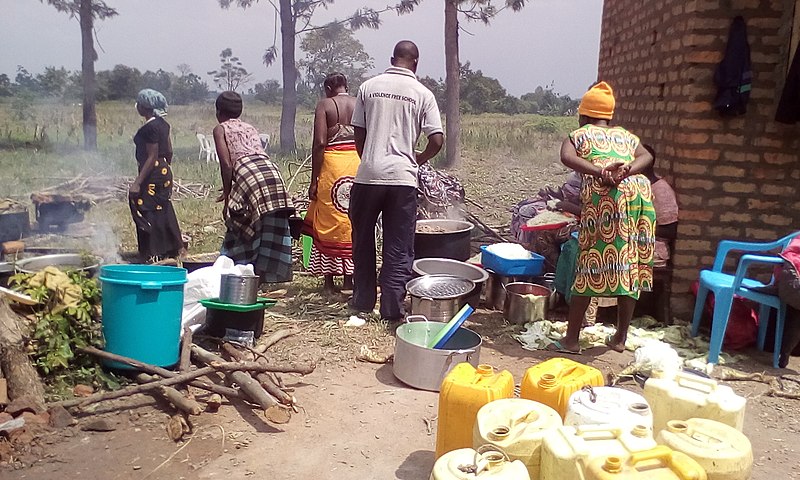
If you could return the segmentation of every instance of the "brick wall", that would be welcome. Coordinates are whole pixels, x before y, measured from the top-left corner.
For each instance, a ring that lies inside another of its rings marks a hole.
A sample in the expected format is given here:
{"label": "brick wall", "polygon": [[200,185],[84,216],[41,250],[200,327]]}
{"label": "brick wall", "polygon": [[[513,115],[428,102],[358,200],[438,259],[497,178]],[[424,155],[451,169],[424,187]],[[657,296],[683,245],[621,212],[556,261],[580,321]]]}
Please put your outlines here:
{"label": "brick wall", "polygon": [[[654,146],[658,154],[657,171],[668,178],[675,188],[681,209],[676,249],[673,305],[676,316],[689,320],[693,300],[688,291],[699,270],[710,265],[720,239],[764,240],[777,238],[800,228],[800,196],[797,185],[800,178],[800,126],[781,125],[773,120],[788,65],[795,0],[703,0],[681,1],[606,0],[604,6],[599,69],[599,78],[610,82],[616,91],[617,107],[615,122],[626,127]],[[723,56],[731,20],[741,14],[747,22],[754,76],[753,88],[746,116],[722,119],[711,107],[716,92],[712,79],[715,68]]]}

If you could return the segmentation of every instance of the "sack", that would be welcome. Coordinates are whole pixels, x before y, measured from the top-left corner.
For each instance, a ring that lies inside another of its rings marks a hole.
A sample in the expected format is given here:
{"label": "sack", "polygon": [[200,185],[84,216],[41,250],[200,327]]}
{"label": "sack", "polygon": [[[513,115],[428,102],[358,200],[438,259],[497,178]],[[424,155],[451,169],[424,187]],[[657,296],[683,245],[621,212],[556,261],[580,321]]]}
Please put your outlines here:
{"label": "sack", "polygon": [[[752,302],[737,296],[735,296],[733,300],[726,330],[723,342],[723,348],[733,350],[740,350],[748,347],[752,345],[756,342],[758,329],[758,315],[757,310]],[[704,315],[708,318],[713,318],[714,306],[715,302],[713,293],[710,292],[706,299],[704,310]],[[696,298],[699,288],[699,281],[695,281],[691,288]]]}

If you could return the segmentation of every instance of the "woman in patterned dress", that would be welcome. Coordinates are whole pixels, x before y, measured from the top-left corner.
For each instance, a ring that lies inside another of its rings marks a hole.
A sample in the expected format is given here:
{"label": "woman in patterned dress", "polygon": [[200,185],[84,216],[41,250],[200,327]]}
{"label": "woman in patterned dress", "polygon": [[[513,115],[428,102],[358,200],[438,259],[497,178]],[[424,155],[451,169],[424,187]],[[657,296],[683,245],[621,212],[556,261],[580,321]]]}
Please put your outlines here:
{"label": "woman in patterned dress", "polygon": [[258,132],[253,126],[239,119],[243,109],[242,97],[233,91],[226,91],[219,95],[215,103],[217,119],[220,123],[212,131],[219,160],[223,186],[223,193],[217,200],[224,202],[223,216],[227,228],[220,254],[230,257],[237,264],[252,264],[256,274],[260,276],[262,282],[272,283],[292,281],[291,235],[289,218],[295,214],[295,208],[286,191],[280,172],[264,151]]}
{"label": "woman in patterned dress", "polygon": [[580,351],[578,339],[585,312],[593,297],[615,297],[618,302],[617,333],[606,341],[609,347],[620,352],[624,350],[628,329],[639,293],[651,289],[653,276],[652,269],[655,238],[655,216],[649,179],[641,173],[654,162],[651,154],[641,145],[638,137],[621,127],[608,125],[613,116],[615,103],[612,89],[606,82],[600,82],[585,94],[578,109],[580,128],[570,133],[561,148],[561,159],[563,164],[583,175],[581,194],[581,218],[578,235],[579,251],[568,318],[568,330],[561,344],[564,351],[576,353]]}
{"label": "woman in patterned dress", "polygon": [[304,232],[313,238],[309,269],[311,273],[324,278],[323,291],[330,294],[335,291],[334,276],[343,276],[343,291],[352,290],[353,261],[352,256],[352,227],[348,216],[349,210],[350,191],[360,160],[355,147],[354,130],[350,122],[356,99],[349,95],[346,77],[340,73],[332,73],[324,81],[325,96],[316,106],[313,131],[312,172],[309,190],[310,204],[304,222]]}
{"label": "woman in patterned dress", "polygon": [[160,92],[150,89],[144,89],[138,93],[136,103],[137,112],[145,119],[144,125],[138,130],[133,139],[135,146],[135,156],[138,166],[138,175],[129,188],[129,197],[130,207],[136,229],[139,255],[141,262],[157,261],[165,257],[176,257],[183,253],[183,242],[176,215],[170,200],[172,189],[172,178],[171,163],[173,155],[170,133],[170,125],[165,121],[167,102],[165,98]]}

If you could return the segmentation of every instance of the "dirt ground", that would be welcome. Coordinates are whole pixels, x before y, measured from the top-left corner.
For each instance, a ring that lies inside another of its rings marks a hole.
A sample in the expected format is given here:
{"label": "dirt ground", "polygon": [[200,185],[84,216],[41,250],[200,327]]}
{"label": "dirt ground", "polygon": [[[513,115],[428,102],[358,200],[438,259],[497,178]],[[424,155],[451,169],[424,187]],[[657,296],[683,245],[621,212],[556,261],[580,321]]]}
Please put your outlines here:
{"label": "dirt ground", "polygon": [[[266,315],[267,333],[289,327],[301,332],[275,345],[270,351],[275,357],[320,360],[314,373],[304,377],[284,375],[286,384],[297,388],[294,394],[302,408],[287,425],[271,425],[253,410],[240,405],[224,405],[217,414],[206,413],[194,418],[194,433],[178,445],[169,439],[164,428],[170,408],[144,395],[102,404],[78,416],[79,424],[60,431],[43,433],[9,464],[0,467],[0,478],[7,480],[60,480],[74,478],[92,480],[197,479],[377,479],[426,480],[433,466],[438,394],[408,388],[394,378],[391,364],[378,365],[354,360],[363,346],[379,354],[392,353],[394,340],[386,325],[375,321],[357,329],[342,326],[347,319],[343,297],[326,298],[315,292],[320,282],[299,275],[284,299]],[[755,463],[753,480],[800,479],[800,401],[766,396],[767,385],[753,382],[727,382],[736,392],[749,398],[744,431],[752,441]],[[508,160],[506,169],[493,168],[499,160],[470,162],[456,171],[467,188],[467,195],[486,207],[473,211],[492,226],[508,224],[507,207],[536,192],[545,182],[558,183],[566,171],[548,158],[534,166]],[[519,383],[526,368],[553,355],[546,352],[526,352],[510,335],[514,329],[503,322],[501,313],[478,310],[467,325],[484,337],[480,360],[500,369],[508,369]],[[580,361],[597,367],[606,374],[619,371],[633,359],[631,351],[620,354],[601,347],[585,351]],[[747,361],[733,366],[744,371],[772,371],[768,354],[752,351]],[[102,433],[83,431],[81,427],[97,417],[106,418],[117,430]],[[798,380],[800,360],[793,358],[789,369],[779,373]],[[636,384],[627,384],[627,389],[640,390]]]}

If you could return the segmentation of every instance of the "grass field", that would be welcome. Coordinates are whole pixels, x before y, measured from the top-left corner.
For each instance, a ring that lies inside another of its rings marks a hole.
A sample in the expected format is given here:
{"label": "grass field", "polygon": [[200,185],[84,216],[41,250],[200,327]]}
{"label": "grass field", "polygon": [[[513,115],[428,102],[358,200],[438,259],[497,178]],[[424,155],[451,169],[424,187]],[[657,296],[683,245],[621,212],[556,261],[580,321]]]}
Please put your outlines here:
{"label": "grass field", "polygon": [[[41,104],[22,106],[9,102],[0,105],[0,198],[11,198],[28,203],[31,193],[82,175],[89,177],[133,177],[136,172],[132,138],[142,122],[131,103],[103,103],[98,106],[98,152],[89,153],[82,150],[81,106],[77,105]],[[558,145],[575,122],[574,118],[487,114],[465,116],[462,120],[462,162],[451,171],[464,183],[468,197],[484,206],[483,211],[474,212],[493,224],[507,223],[505,209],[535,192],[545,183],[558,183],[565,172],[557,161]],[[173,167],[175,178],[181,181],[202,183],[212,186],[212,193],[205,199],[184,199],[174,202],[182,230],[192,238],[190,250],[195,253],[217,250],[224,231],[221,221],[221,206],[214,201],[220,183],[218,166],[198,159],[199,147],[195,133],[210,134],[215,124],[213,105],[173,106],[167,119],[172,126],[174,154]],[[92,223],[108,225],[120,250],[135,250],[134,230],[125,201],[110,201],[94,206],[87,216]],[[273,160],[283,169],[287,181],[310,151],[312,111],[300,111],[296,123],[298,150],[294,155],[273,155]],[[260,104],[248,104],[242,118],[277,141],[280,110]],[[308,179],[299,176],[292,186],[293,193],[304,194]]]}

